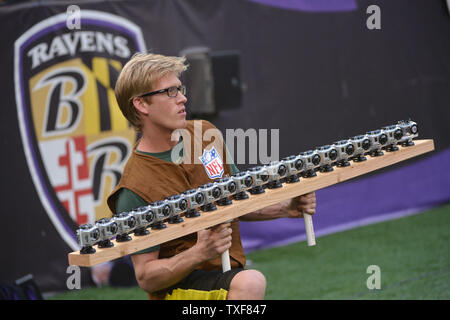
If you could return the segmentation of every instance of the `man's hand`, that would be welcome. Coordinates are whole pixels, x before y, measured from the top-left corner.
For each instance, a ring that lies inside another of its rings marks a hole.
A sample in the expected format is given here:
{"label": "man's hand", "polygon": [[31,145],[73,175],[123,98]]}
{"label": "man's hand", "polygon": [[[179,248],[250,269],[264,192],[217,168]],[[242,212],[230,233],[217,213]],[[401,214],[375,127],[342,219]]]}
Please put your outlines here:
{"label": "man's hand", "polygon": [[315,191],[307,194],[303,195],[290,199],[290,200],[285,208],[286,213],[288,217],[292,218],[296,218],[303,217],[303,212],[311,215],[315,214],[316,204],[316,198]]}
{"label": "man's hand", "polygon": [[137,280],[141,288],[146,291],[152,293],[173,285],[182,280],[200,265],[206,261],[217,257],[231,247],[231,235],[232,231],[231,227],[231,223],[224,223],[208,229],[197,232],[197,243],[192,247],[184,251],[169,258],[159,258],[159,250],[146,253],[133,255],[131,256],[133,263]]}
{"label": "man's hand", "polygon": [[208,229],[199,231],[197,234],[197,241],[196,246],[201,253],[204,261],[216,258],[217,257],[231,247],[231,243],[232,237],[231,235],[232,231],[231,227],[231,223],[224,223]]}

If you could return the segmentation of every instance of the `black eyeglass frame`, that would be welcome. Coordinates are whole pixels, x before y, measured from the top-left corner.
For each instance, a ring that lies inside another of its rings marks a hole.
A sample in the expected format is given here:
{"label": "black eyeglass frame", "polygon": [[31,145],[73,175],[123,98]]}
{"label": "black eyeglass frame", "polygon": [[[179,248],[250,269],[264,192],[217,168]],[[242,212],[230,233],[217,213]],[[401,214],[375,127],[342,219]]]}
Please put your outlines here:
{"label": "black eyeglass frame", "polygon": [[[184,95],[186,94],[186,86],[184,85],[180,85],[182,86],[174,86],[167,88],[155,91],[149,92],[139,96],[140,98],[150,96],[157,94],[163,93],[167,93],[167,96],[170,97],[175,97],[179,94],[177,93],[180,92]],[[169,91],[172,90],[174,89],[172,88],[176,88],[176,94],[172,96],[170,94],[169,96]]]}

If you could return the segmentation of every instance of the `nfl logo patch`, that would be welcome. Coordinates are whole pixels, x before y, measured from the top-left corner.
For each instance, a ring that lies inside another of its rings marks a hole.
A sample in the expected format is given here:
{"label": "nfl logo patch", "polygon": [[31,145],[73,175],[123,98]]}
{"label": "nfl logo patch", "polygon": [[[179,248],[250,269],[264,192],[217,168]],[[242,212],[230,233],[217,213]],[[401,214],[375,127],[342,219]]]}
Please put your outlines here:
{"label": "nfl logo patch", "polygon": [[203,164],[206,171],[210,179],[212,179],[221,178],[224,172],[224,168],[222,160],[219,154],[213,146],[211,150],[206,150],[205,148],[203,155],[199,158]]}

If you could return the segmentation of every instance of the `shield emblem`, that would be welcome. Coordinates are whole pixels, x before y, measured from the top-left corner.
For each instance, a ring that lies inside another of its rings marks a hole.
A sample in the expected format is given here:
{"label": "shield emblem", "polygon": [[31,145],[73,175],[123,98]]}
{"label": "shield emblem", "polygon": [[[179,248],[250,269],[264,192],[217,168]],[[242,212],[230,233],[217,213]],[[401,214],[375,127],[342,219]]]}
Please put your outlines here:
{"label": "shield emblem", "polygon": [[42,205],[61,236],[74,251],[78,246],[71,221],[79,225],[92,222],[110,214],[106,204],[106,198],[119,180],[124,165],[136,140],[136,134],[119,110],[114,93],[114,85],[121,68],[135,52],[145,52],[145,45],[140,28],[128,20],[108,13],[82,9],[80,16],[81,29],[69,30],[66,25],[67,14],[60,14],[39,22],[15,41],[15,88],[18,119],[24,151],[31,176]]}
{"label": "shield emblem", "polygon": [[219,154],[215,148],[216,147],[212,147],[211,150],[209,150],[205,149],[202,156],[198,158],[201,160],[201,161],[210,179],[212,179],[221,178],[224,172],[224,168],[222,160]]}

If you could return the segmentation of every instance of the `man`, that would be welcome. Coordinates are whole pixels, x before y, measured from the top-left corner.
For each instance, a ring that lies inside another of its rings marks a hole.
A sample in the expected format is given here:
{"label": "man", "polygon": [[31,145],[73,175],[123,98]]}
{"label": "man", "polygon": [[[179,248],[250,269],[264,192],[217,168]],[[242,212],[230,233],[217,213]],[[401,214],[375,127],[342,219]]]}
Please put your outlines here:
{"label": "man", "polygon": [[[207,121],[200,121],[201,131],[199,136],[194,121],[187,121],[185,105],[187,101],[184,88],[179,78],[182,72],[186,70],[185,59],[154,54],[135,54],[124,67],[116,82],[115,93],[120,109],[124,115],[141,135],[125,167],[121,180],[108,199],[108,204],[113,212],[129,211],[134,208],[168,197],[213,181],[202,164],[195,160],[195,152],[199,142],[203,152],[209,144],[202,140],[203,133],[215,127]],[[253,221],[285,217],[297,218],[302,216],[302,212],[314,214],[316,203],[315,194],[311,193],[253,212],[234,220],[137,253],[131,256],[139,286],[148,293],[150,299],[264,299],[266,280],[259,271],[245,269],[245,258],[240,238],[238,220]],[[220,255],[229,248],[232,270],[222,273]],[[227,151],[224,143],[217,137],[214,142],[220,158],[225,160]],[[223,160],[223,176],[237,172],[237,168]]]}

